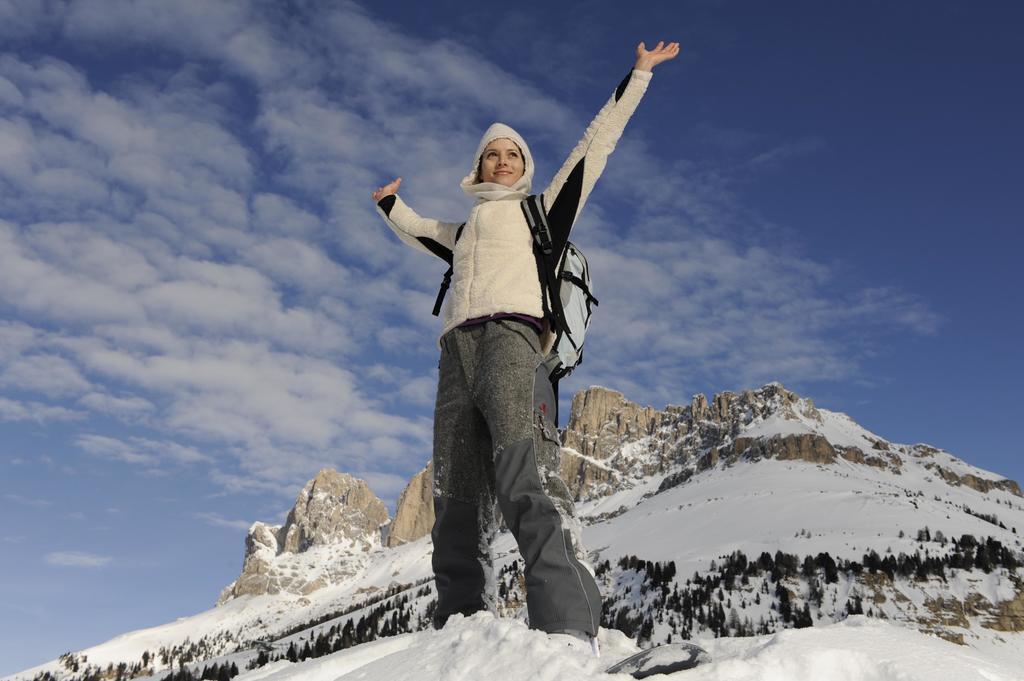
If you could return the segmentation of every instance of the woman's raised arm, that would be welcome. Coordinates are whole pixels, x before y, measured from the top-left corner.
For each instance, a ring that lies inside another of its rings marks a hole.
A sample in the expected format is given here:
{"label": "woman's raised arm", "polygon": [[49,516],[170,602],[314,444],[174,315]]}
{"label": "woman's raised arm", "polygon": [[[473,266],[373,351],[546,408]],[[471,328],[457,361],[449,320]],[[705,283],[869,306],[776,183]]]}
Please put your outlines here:
{"label": "woman's raised arm", "polygon": [[579,213],[587,199],[625,127],[644,94],[651,78],[653,67],[679,55],[679,43],[661,41],[651,50],[647,50],[643,41],[636,47],[636,61],[634,67],[588,126],[584,134],[543,193],[544,204],[548,212],[548,220],[553,232],[553,242],[556,252],[560,252]]}
{"label": "woman's raised arm", "polygon": [[387,224],[403,242],[421,251],[437,255],[454,250],[456,233],[460,223],[451,223],[420,216],[402,201],[396,192],[403,179],[399,177],[389,183],[380,187],[372,193],[372,197],[377,203],[377,211]]}

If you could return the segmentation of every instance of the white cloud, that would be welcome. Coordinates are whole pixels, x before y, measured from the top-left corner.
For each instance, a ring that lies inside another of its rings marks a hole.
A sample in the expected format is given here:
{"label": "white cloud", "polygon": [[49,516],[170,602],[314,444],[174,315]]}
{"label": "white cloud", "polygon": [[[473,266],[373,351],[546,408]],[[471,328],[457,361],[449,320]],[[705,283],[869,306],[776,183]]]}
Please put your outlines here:
{"label": "white cloud", "polygon": [[36,330],[27,324],[16,321],[0,321],[0,365],[18,356],[27,349],[31,348],[36,339]]}
{"label": "white cloud", "polygon": [[213,459],[194,448],[171,441],[157,441],[139,437],[133,437],[126,440],[95,434],[83,434],[78,437],[77,445],[92,455],[117,460],[131,464],[138,464],[151,467],[150,471],[156,473],[161,472],[156,467],[162,462],[171,462],[179,464],[209,463]]}
{"label": "white cloud", "polygon": [[247,531],[252,524],[252,521],[240,520],[232,520],[226,519],[219,514],[210,512],[198,512],[193,514],[194,518],[202,521],[208,525],[216,527]]}
{"label": "white cloud", "polygon": [[94,554],[86,552],[73,551],[49,552],[45,557],[45,562],[50,565],[65,567],[84,567],[91,568],[102,567],[108,564],[112,561],[111,557]]}
{"label": "white cloud", "polygon": [[310,295],[335,294],[352,285],[351,276],[346,268],[327,257],[323,251],[297,239],[277,238],[258,242],[249,247],[244,255],[245,260],[260,271],[266,273],[282,284],[296,287]]}
{"label": "white cloud", "polygon": [[78,404],[97,412],[110,414],[127,421],[137,421],[154,411],[156,407],[152,402],[144,398],[136,396],[116,396],[100,392],[92,392],[78,399]]}
{"label": "white cloud", "polygon": [[60,0],[3,0],[0,4],[0,35],[16,40],[45,35],[60,25],[65,8],[65,3]]}
{"label": "white cloud", "polygon": [[7,501],[21,505],[30,506],[38,508],[45,508],[51,506],[52,502],[48,499],[27,497],[21,495],[10,493],[4,493],[3,498]]}
{"label": "white cloud", "polygon": [[101,457],[120,461],[131,464],[154,465],[158,464],[158,457],[152,453],[143,451],[138,447],[112,437],[90,434],[85,434],[78,437],[77,442],[78,446],[90,454]]}
{"label": "white cloud", "polygon": [[84,413],[58,406],[45,404],[33,401],[21,401],[13,400],[0,396],[0,421],[32,421],[40,423],[81,420],[85,417]]}
{"label": "white cloud", "polygon": [[55,397],[70,395],[78,395],[90,389],[90,384],[70,361],[57,355],[36,354],[22,356],[0,369],[0,387],[12,388],[36,392]]}

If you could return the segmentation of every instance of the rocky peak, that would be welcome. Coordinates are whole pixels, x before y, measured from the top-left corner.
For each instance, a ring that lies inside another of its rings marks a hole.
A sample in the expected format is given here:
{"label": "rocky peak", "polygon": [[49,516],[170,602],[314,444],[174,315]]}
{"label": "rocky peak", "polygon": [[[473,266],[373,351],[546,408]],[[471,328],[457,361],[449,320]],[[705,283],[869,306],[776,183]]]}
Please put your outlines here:
{"label": "rocky peak", "polygon": [[388,547],[395,547],[418,539],[430,533],[434,522],[433,497],[433,466],[431,461],[425,468],[415,475],[398,498],[395,517],[390,526],[386,543]]}
{"label": "rocky peak", "polygon": [[325,468],[303,487],[279,534],[280,545],[283,552],[299,553],[312,546],[333,543],[342,539],[361,540],[378,533],[381,526],[388,522],[389,516],[385,505],[369,488],[366,483],[348,474]]}
{"label": "rocky peak", "polygon": [[738,433],[743,426],[776,414],[789,419],[798,419],[798,412],[806,418],[820,421],[820,416],[812,403],[787,390],[780,383],[770,383],[758,389],[737,393],[726,391],[716,394],[710,403],[704,394],[695,395],[688,406],[668,405],[663,411],[637,404],[625,398],[622,393],[598,386],[593,386],[576,394],[573,399],[569,421],[565,431],[564,444],[585,456],[602,460],[610,458],[625,442],[651,436],[667,428],[682,435],[695,430],[713,431],[717,435]]}
{"label": "rocky peak", "polygon": [[[672,473],[671,485],[684,480],[691,475],[737,457],[795,459],[818,463],[835,462],[837,454],[856,462],[858,452],[837,451],[812,427],[823,425],[822,417],[811,401],[789,391],[781,383],[773,382],[756,389],[739,392],[723,391],[710,400],[703,394],[696,394],[687,406],[670,405],[661,410],[631,402],[618,392],[599,387],[591,387],[574,396],[570,418],[565,431],[562,470],[563,477],[580,500],[606,495],[654,475]],[[747,429],[772,419],[801,422],[795,433],[776,438],[747,435]],[[879,457],[868,457],[874,466]]]}
{"label": "rocky peak", "polygon": [[[371,492],[366,483],[348,474],[325,468],[302,488],[283,525],[275,526],[259,522],[253,524],[246,537],[246,551],[241,575],[221,593],[218,605],[238,596],[272,594],[284,592],[304,595],[352,575],[356,571],[361,555],[381,545],[381,527],[388,522],[389,516],[385,504]],[[303,554],[320,549],[328,551],[323,557],[307,558]]]}
{"label": "rocky peak", "polygon": [[564,444],[587,457],[605,459],[625,440],[637,439],[651,434],[660,423],[659,413],[651,407],[643,407],[626,399],[622,393],[602,387],[593,386],[573,396],[569,420],[565,432]]}
{"label": "rocky peak", "polygon": [[724,391],[715,395],[710,409],[703,394],[699,394],[692,399],[690,417],[695,421],[713,421],[720,424],[728,423],[737,426],[745,426],[755,421],[778,415],[785,419],[796,420],[802,417],[820,422],[821,418],[812,401],[788,390],[780,383],[773,382],[756,389],[745,390],[740,393]]}

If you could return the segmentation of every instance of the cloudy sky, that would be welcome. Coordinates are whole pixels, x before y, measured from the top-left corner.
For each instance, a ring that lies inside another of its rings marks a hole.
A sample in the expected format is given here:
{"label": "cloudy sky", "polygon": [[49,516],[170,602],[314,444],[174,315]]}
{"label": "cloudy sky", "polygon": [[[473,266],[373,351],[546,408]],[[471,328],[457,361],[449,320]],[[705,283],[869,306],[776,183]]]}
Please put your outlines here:
{"label": "cloudy sky", "polygon": [[767,4],[756,2],[615,3],[620,7],[518,2],[501,11],[461,2],[430,3],[272,2],[0,0],[0,553],[0,673],[10,673],[134,629],[208,609],[240,569],[246,528],[255,520],[280,522],[302,484],[327,465],[361,476],[389,504],[429,457],[439,321],[429,313],[444,266],[399,242],[374,213],[371,189],[401,174],[403,197],[422,214],[461,221],[470,202],[457,188],[483,129],[495,119],[511,124],[531,142],[542,186],[631,65],[637,41],[680,40],[682,56],[656,69],[653,81],[573,235],[592,261],[600,303],[583,366],[563,384],[563,397],[594,383],[656,407],[688,403],[693,394],[747,389],[774,380],[896,442],[930,442],[998,474],[1024,480],[1019,431],[1022,320],[1019,276],[1024,102],[1019,80],[1021,11],[1013,3],[881,2]]}

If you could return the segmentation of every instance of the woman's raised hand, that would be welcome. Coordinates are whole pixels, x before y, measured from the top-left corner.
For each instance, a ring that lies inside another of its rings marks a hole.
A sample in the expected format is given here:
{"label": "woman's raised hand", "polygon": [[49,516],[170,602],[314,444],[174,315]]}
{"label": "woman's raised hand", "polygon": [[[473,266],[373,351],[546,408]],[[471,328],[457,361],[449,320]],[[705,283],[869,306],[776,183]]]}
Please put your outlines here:
{"label": "woman's raised hand", "polygon": [[679,53],[679,43],[675,42],[665,43],[660,40],[652,50],[647,50],[644,42],[640,42],[636,50],[637,60],[634,68],[638,70],[651,71],[653,67],[663,62],[675,58]]}
{"label": "woman's raised hand", "polygon": [[392,195],[397,193],[398,188],[402,181],[403,180],[399,177],[390,183],[378,188],[372,195],[373,201],[379,201],[386,196]]}

